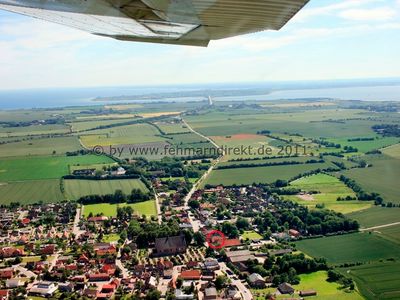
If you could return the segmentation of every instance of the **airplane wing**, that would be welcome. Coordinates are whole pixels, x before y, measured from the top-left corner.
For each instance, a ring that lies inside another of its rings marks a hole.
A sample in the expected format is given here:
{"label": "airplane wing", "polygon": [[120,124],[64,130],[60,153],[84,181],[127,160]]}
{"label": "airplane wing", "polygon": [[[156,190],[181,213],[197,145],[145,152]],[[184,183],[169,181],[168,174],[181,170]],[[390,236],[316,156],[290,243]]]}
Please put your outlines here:
{"label": "airplane wing", "polygon": [[0,0],[0,9],[22,14],[87,31],[93,34],[122,40],[200,46],[207,46],[210,40],[220,39],[265,30],[279,30],[310,0]]}

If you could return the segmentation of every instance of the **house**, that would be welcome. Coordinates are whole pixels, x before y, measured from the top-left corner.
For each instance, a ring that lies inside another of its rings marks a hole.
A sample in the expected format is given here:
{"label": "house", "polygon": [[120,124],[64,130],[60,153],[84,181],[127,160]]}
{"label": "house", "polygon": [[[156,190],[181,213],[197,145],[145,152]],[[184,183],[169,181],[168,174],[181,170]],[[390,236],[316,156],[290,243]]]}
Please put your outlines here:
{"label": "house", "polygon": [[224,243],[224,247],[226,248],[231,247],[236,247],[241,245],[241,243],[239,239],[226,239]]}
{"label": "house", "polygon": [[1,269],[0,272],[0,279],[10,279],[12,278],[14,273],[13,269],[7,268],[9,269]]}
{"label": "house", "polygon": [[88,218],[88,222],[95,222],[93,223],[99,222],[103,222],[109,219],[108,218],[107,216],[93,216],[95,217],[90,217]]}
{"label": "house", "polygon": [[205,262],[201,265],[202,269],[215,271],[220,269],[220,266],[217,259],[213,258],[207,258],[203,261]]}
{"label": "house", "polygon": [[214,300],[218,298],[218,294],[216,288],[214,287],[209,287],[204,290],[204,300]]}
{"label": "house", "polygon": [[90,282],[103,281],[109,281],[110,278],[109,274],[105,273],[98,273],[96,274],[89,274],[88,279]]}
{"label": "house", "polygon": [[182,235],[178,235],[180,236],[176,236],[161,238],[156,238],[155,241],[155,248],[153,251],[153,256],[159,256],[174,255],[184,253],[186,252],[187,245],[186,244],[185,237]]}
{"label": "house", "polygon": [[6,287],[9,288],[16,288],[20,286],[23,286],[24,284],[24,282],[19,278],[10,278],[12,279],[7,279],[6,282]]}
{"label": "house", "polygon": [[9,299],[9,290],[3,289],[1,289],[0,292],[0,300],[5,300]]}
{"label": "house", "polygon": [[71,282],[68,282],[64,283],[60,283],[58,284],[58,288],[60,292],[67,292],[69,293],[73,291],[74,289],[74,284],[70,283]]}
{"label": "house", "polygon": [[250,259],[252,260],[256,258],[255,257],[249,250],[239,250],[237,251],[227,251],[226,254],[227,257],[230,262],[235,264],[239,263],[243,263]]}
{"label": "house", "polygon": [[4,258],[15,257],[24,255],[24,251],[22,249],[11,247],[2,247],[0,250],[0,258]]}
{"label": "house", "polygon": [[292,237],[296,238],[300,236],[301,235],[300,232],[294,229],[290,229],[289,231],[289,235]]}
{"label": "house", "polygon": [[239,290],[236,285],[231,285],[227,287],[225,291],[225,299],[234,300],[241,300],[242,298],[241,294]]}
{"label": "house", "polygon": [[182,271],[180,277],[181,278],[184,280],[200,280],[201,276],[201,271],[199,270],[188,270],[186,271]]}
{"label": "house", "polygon": [[285,282],[283,283],[281,283],[278,287],[279,292],[282,294],[293,294],[294,292],[294,288],[289,284]]}
{"label": "house", "polygon": [[55,292],[58,289],[55,283],[47,281],[43,281],[35,284],[33,286],[29,291],[29,294],[35,296],[47,297],[51,297]]}
{"label": "house", "polygon": [[300,291],[299,294],[302,298],[303,297],[316,296],[317,294],[318,293],[314,290],[307,290],[305,291]]}
{"label": "house", "polygon": [[45,245],[42,249],[41,247],[40,253],[43,254],[47,255],[51,255],[55,253],[56,246],[53,244],[47,244],[49,245]]}
{"label": "house", "polygon": [[266,283],[266,282],[262,276],[260,274],[256,273],[252,273],[249,277],[249,283],[252,287],[259,288],[264,288]]}
{"label": "house", "polygon": [[175,292],[175,299],[178,300],[189,300],[194,299],[194,295],[192,294],[186,294],[180,289],[176,289]]}

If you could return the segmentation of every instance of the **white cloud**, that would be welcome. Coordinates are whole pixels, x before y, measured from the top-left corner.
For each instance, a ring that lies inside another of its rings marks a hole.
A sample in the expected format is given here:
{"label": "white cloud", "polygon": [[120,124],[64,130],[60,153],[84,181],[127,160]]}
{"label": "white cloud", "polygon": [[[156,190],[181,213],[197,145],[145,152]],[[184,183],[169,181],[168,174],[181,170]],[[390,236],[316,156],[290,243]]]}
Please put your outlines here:
{"label": "white cloud", "polygon": [[341,17],[349,20],[358,21],[387,21],[393,19],[396,15],[397,13],[395,9],[388,7],[378,7],[380,8],[366,9],[351,9],[342,11],[339,15]]}

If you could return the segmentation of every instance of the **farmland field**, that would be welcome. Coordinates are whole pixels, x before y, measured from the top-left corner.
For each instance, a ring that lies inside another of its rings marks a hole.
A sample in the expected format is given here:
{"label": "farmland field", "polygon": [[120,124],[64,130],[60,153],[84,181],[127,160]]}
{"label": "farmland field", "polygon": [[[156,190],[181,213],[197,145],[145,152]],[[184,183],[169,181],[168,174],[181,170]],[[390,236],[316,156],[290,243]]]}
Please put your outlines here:
{"label": "farmland field", "polygon": [[365,227],[365,228],[387,224],[396,222],[400,222],[400,208],[390,208],[373,206],[371,208],[364,210],[348,214],[348,217],[356,220],[360,223],[361,227]]}
{"label": "farmland field", "polygon": [[0,184],[0,204],[9,204],[12,202],[18,202],[22,204],[35,203],[42,201],[46,203],[56,202],[64,200],[64,197],[60,189],[60,179],[53,179],[51,180],[35,180],[19,182],[3,183]]}
{"label": "farmland field", "polygon": [[397,145],[393,145],[386,148],[382,149],[382,152],[388,156],[398,159],[400,159],[400,144],[395,144]]}
{"label": "farmland field", "polygon": [[263,167],[255,167],[241,168],[218,170],[213,170],[207,179],[206,184],[217,185],[221,184],[227,186],[235,184],[239,185],[244,184],[252,184],[253,182],[260,183],[269,183],[274,182],[279,179],[288,180],[297,175],[308,171],[330,167],[331,163],[316,163],[312,164],[288,165]]}
{"label": "farmland field", "polygon": [[369,155],[364,158],[368,163],[372,164],[372,167],[360,169],[360,168],[343,171],[344,175],[353,179],[368,192],[376,192],[380,194],[386,202],[400,203],[400,200],[397,186],[398,186],[400,174],[400,159],[396,159],[385,155]]}
{"label": "farmland field", "polygon": [[364,263],[374,261],[391,258],[400,259],[400,246],[382,237],[377,233],[357,233],[338,236],[309,239],[296,242],[296,247],[303,252],[313,257],[325,257],[329,263],[336,264],[355,262],[360,262]]}
{"label": "farmland field", "polygon": [[376,229],[375,232],[385,238],[395,243],[400,244],[400,225],[393,225],[395,226],[390,226]]}
{"label": "farmland field", "polygon": [[186,126],[181,123],[164,123],[160,122],[155,124],[166,134],[170,134],[181,133],[190,132],[190,131]]}
{"label": "farmland field", "polygon": [[91,213],[94,215],[103,213],[106,216],[116,216],[117,212],[117,207],[127,206],[131,206],[135,212],[140,216],[144,214],[148,217],[157,215],[157,212],[154,199],[148,201],[130,204],[125,203],[117,204],[112,204],[106,203],[96,204],[84,205],[84,215],[86,216]]}
{"label": "farmland field", "polygon": [[290,183],[291,186],[295,187],[307,192],[316,191],[320,193],[308,195],[308,199],[302,199],[303,195],[295,196],[285,196],[285,197],[298,203],[312,208],[317,204],[323,204],[325,208],[334,210],[343,213],[347,213],[368,208],[372,206],[372,202],[354,200],[348,201],[337,201],[338,196],[343,198],[347,196],[355,197],[355,193],[337,178],[326,174],[318,174],[310,176],[303,177]]}
{"label": "farmland field", "polygon": [[379,262],[341,269],[341,272],[347,276],[351,276],[355,281],[359,290],[366,298],[371,300],[376,299],[400,299],[400,262],[396,261],[396,262],[391,261],[389,262]]}
{"label": "farmland field", "polygon": [[[359,152],[364,152],[364,153],[369,151],[382,148],[391,145],[395,144],[399,142],[399,138],[393,137],[385,137],[371,136],[367,136],[367,138],[375,138],[374,140],[370,141],[348,141],[348,138],[334,139],[329,139],[330,142],[337,143],[341,145],[342,147],[347,146],[351,146],[357,148]],[[358,138],[362,138],[361,136],[357,136]]]}
{"label": "farmland field", "polygon": [[291,157],[273,158],[265,159],[249,160],[229,161],[221,162],[217,165],[223,167],[233,165],[256,165],[266,163],[287,162],[295,161],[304,163],[308,160],[312,159],[312,157],[301,156],[297,157]]}
{"label": "farmland field", "polygon": [[68,199],[72,200],[76,200],[83,196],[96,194],[100,195],[111,194],[115,192],[115,190],[122,190],[126,194],[130,194],[133,188],[140,189],[145,192],[148,190],[142,181],[138,179],[102,180],[87,180],[69,179],[64,181],[65,191]]}
{"label": "farmland field", "polygon": [[0,181],[19,181],[24,180],[47,179],[52,179],[59,178],[70,173],[69,166],[72,165],[80,165],[106,163],[110,164],[115,162],[110,158],[105,156],[89,155],[84,155],[82,156],[45,156],[25,157],[9,159],[0,159]]}
{"label": "farmland field", "polygon": [[69,133],[69,128],[67,126],[60,124],[55,124],[53,125],[36,125],[16,127],[0,127],[0,137],[8,137],[12,136],[15,137],[29,135],[53,134],[65,133]]}
{"label": "farmland field", "polygon": [[119,119],[117,120],[105,120],[85,121],[74,122],[70,123],[70,127],[71,126],[73,131],[76,132],[84,131],[89,129],[96,128],[100,126],[104,126],[126,122],[128,120],[132,120],[130,119]]}
{"label": "farmland field", "polygon": [[80,138],[83,144],[87,147],[92,147],[98,145],[106,146],[110,145],[129,144],[137,144],[155,142],[161,142],[165,141],[165,138],[161,137],[159,132],[154,126],[147,124],[136,124],[134,125],[129,125],[104,129],[95,130],[86,135],[81,135]]}
{"label": "farmland field", "polygon": [[4,144],[0,145],[0,157],[24,156],[45,155],[52,155],[54,151],[57,155],[65,153],[82,149],[82,147],[79,142],[78,138],[73,136],[69,136],[67,137],[41,138],[29,139],[22,141],[11,143]]}

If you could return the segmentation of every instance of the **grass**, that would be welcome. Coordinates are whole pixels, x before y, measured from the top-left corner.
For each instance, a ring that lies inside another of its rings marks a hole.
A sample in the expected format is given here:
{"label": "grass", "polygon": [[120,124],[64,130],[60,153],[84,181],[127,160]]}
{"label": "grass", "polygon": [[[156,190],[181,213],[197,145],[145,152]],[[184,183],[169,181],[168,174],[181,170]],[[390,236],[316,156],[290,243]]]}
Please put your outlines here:
{"label": "grass", "polygon": [[260,167],[253,167],[229,169],[217,170],[213,170],[207,179],[205,184],[230,186],[235,184],[242,185],[256,183],[272,183],[279,179],[288,180],[297,175],[308,171],[327,168],[332,165],[329,163],[317,163],[313,164],[287,165],[278,166]]}
{"label": "grass", "polygon": [[381,237],[376,233],[357,233],[338,236],[318,238],[314,239],[308,239],[296,242],[296,247],[303,252],[313,257],[323,257],[327,259],[328,263],[335,264],[339,264],[355,262],[360,262],[364,263],[368,262],[377,261],[381,259],[395,258],[400,260],[400,247],[399,245]]}
{"label": "grass", "polygon": [[190,132],[189,130],[186,126],[181,123],[157,123],[157,126],[159,126],[161,130],[167,134],[181,133],[186,132]]}
{"label": "grass", "polygon": [[400,222],[400,208],[390,208],[374,206],[370,208],[365,210],[364,210],[348,214],[347,216],[352,219],[356,220],[360,223],[361,227],[367,228],[396,222]]}
{"label": "grass", "polygon": [[393,145],[386,148],[382,149],[382,152],[388,156],[398,159],[400,159],[400,144],[395,144],[397,145]]}
{"label": "grass", "polygon": [[66,137],[40,138],[30,139],[13,143],[9,143],[0,145],[0,157],[26,156],[47,155],[52,155],[54,151],[58,155],[82,149],[82,147],[79,142],[78,138],[74,136],[70,136]]}
{"label": "grass", "polygon": [[103,213],[106,216],[116,216],[117,212],[117,207],[127,206],[131,206],[135,212],[139,215],[145,214],[147,217],[156,216],[157,212],[155,202],[153,199],[148,201],[130,204],[125,203],[119,204],[112,204],[106,203],[96,204],[84,205],[84,215],[86,216],[91,213],[94,215]]}
{"label": "grass", "polygon": [[391,262],[380,262],[341,269],[341,272],[352,277],[355,281],[359,290],[366,299],[400,299],[400,262],[396,261],[395,262],[389,261]]}
{"label": "grass", "polygon": [[[317,296],[307,297],[307,299],[324,300],[334,300],[338,299],[351,300],[359,300],[364,299],[356,292],[358,291],[346,292],[345,290],[341,289],[339,284],[334,282],[327,282],[327,271],[320,271],[311,273],[299,275],[300,279],[300,283],[296,285],[292,285],[296,292],[308,290],[314,290],[317,292]],[[255,295],[255,300],[264,300],[268,292],[273,293],[276,291],[276,288],[267,288],[263,289],[252,289],[252,294]],[[276,299],[287,299],[289,295],[277,295]]]}
{"label": "grass", "polygon": [[105,234],[103,237],[103,241],[106,242],[117,242],[120,238],[121,237],[117,234],[113,233],[114,234]]}
{"label": "grass", "polygon": [[321,173],[300,178],[290,183],[291,186],[295,187],[307,192],[315,191],[319,191],[320,193],[312,195],[312,200],[304,200],[300,198],[302,196],[286,196],[286,198],[313,209],[318,204],[323,204],[325,208],[334,210],[343,213],[349,213],[355,211],[366,209],[372,206],[371,202],[353,200],[351,201],[337,201],[337,197],[344,197],[348,196],[355,197],[355,193],[337,178],[329,175]]}
{"label": "grass", "polygon": [[85,130],[96,128],[100,126],[104,126],[126,122],[126,121],[130,119],[120,119],[116,120],[104,120],[84,121],[76,121],[69,124],[74,132],[76,132],[87,131]]}
{"label": "grass", "polygon": [[398,186],[400,174],[400,160],[386,155],[370,155],[362,157],[369,163],[372,164],[372,167],[366,168],[357,168],[343,171],[344,175],[353,179],[368,192],[376,192],[380,194],[386,202],[400,203],[400,199],[398,196]]}
{"label": "grass", "polygon": [[[351,146],[357,148],[359,152],[365,153],[366,152],[373,150],[378,149],[392,145],[399,142],[399,138],[393,137],[389,137],[369,136],[365,136],[368,137],[374,137],[375,139],[371,141],[352,141],[350,142],[347,140],[355,137],[349,137],[337,139],[329,139],[330,142],[333,142],[341,145],[342,147],[347,146]],[[356,136],[358,138],[363,136]]]}
{"label": "grass", "polygon": [[400,225],[396,225],[392,226],[386,227],[376,229],[375,231],[376,233],[381,235],[386,239],[398,244],[400,244]]}
{"label": "grass", "polygon": [[21,204],[36,203],[42,201],[48,203],[60,201],[64,200],[64,197],[60,189],[60,179],[55,179],[51,180],[33,180],[20,182],[2,183],[0,185],[0,204],[9,204],[12,202],[20,202]]}
{"label": "grass", "polygon": [[247,239],[251,240],[258,239],[262,239],[263,237],[261,235],[254,231],[245,231],[241,236],[241,238],[245,240]]}
{"label": "grass", "polygon": [[25,180],[48,179],[52,179],[59,178],[70,173],[69,166],[74,165],[81,165],[107,163],[114,163],[115,161],[110,158],[105,156],[89,155],[83,155],[81,156],[42,156],[0,159],[0,181],[20,181]]}
{"label": "grass", "polygon": [[118,190],[122,190],[126,194],[130,194],[133,188],[138,188],[147,193],[148,189],[140,179],[132,179],[110,180],[87,180],[69,179],[64,181],[64,185],[66,194],[68,199],[72,200],[76,200],[83,196],[96,194],[100,195],[111,194]]}
{"label": "grass", "polygon": [[131,125],[95,130],[90,132],[90,135],[81,135],[80,138],[83,144],[87,147],[93,147],[97,145],[107,146],[111,145],[132,144],[137,144],[155,142],[162,142],[166,140],[160,136],[159,137],[160,133],[155,127],[148,124],[135,124]]}
{"label": "grass", "polygon": [[61,124],[54,124],[52,125],[35,125],[20,127],[0,127],[0,137],[9,137],[11,136],[16,137],[32,135],[36,135],[53,134],[68,133],[70,129],[66,126]]}

